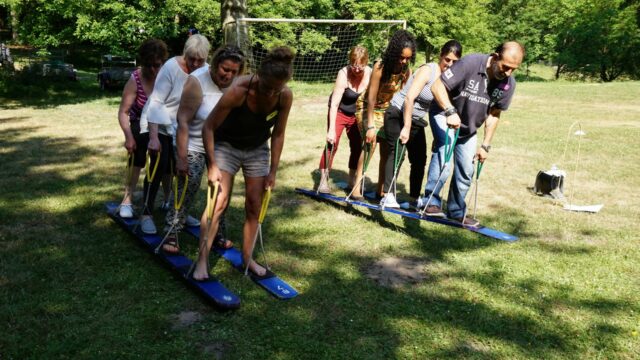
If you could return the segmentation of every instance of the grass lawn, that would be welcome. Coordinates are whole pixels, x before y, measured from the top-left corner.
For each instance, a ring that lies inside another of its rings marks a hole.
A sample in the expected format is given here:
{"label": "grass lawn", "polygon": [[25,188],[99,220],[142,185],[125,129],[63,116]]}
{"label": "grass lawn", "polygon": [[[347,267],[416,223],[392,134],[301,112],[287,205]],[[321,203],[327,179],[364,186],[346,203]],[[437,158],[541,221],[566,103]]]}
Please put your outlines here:
{"label": "grass lawn", "polygon": [[[104,358],[267,359],[395,359],[460,358],[507,359],[588,358],[631,359],[640,357],[640,256],[638,236],[640,212],[640,111],[638,82],[604,84],[536,81],[519,83],[511,109],[504,114],[481,178],[477,214],[483,224],[521,237],[513,244],[488,239],[467,231],[355,209],[350,211],[296,195],[294,187],[311,187],[318,178],[317,168],[325,132],[328,85],[292,84],[295,98],[276,186],[263,229],[271,267],[302,294],[291,301],[278,301],[222,261],[212,261],[212,272],[243,300],[240,310],[222,313],[209,306],[104,214],[104,202],[121,200],[125,155],[116,116],[119,93],[99,93],[92,73],[80,73],[81,82],[70,85],[36,84],[30,87],[6,84],[0,90],[0,162],[3,166],[0,190],[0,359]],[[554,164],[569,172],[565,190],[576,205],[605,204],[599,214],[574,213],[529,192],[537,172]],[[421,265],[425,275],[420,281],[391,288],[380,286],[366,275],[374,263],[391,257],[413,260]],[[238,177],[229,214],[231,239],[238,240],[243,216],[242,179]],[[346,178],[346,141],[338,152],[332,177],[335,182]],[[586,137],[572,136],[563,157],[568,130],[575,121],[580,121]],[[192,258],[198,249],[195,241],[184,234],[181,245]],[[405,163],[398,182],[401,194],[408,190],[408,168]],[[191,214],[198,214],[204,207],[204,191]],[[373,165],[368,184],[378,178]]]}

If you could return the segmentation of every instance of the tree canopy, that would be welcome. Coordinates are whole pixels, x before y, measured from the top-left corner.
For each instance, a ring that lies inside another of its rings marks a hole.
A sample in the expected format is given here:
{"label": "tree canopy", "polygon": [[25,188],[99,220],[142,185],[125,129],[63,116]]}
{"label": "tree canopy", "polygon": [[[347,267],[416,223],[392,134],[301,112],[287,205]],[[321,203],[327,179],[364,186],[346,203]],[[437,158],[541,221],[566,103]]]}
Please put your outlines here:
{"label": "tree canopy", "polygon": [[[249,0],[247,4],[249,17],[339,19],[407,19],[408,29],[416,35],[420,49],[430,57],[437,53],[438,47],[449,39],[457,39],[463,44],[465,53],[490,51],[501,41],[518,40],[527,47],[526,64],[541,61],[557,65],[557,74],[574,74],[609,81],[620,78],[639,78],[640,72],[640,0],[448,0]],[[220,0],[0,0],[0,6],[10,18],[3,22],[11,25],[20,42],[39,47],[62,47],[80,43],[97,46],[113,52],[132,52],[142,40],[153,36],[164,39],[170,44],[184,38],[187,29],[195,26],[215,43],[222,42]],[[323,37],[309,33],[306,42],[318,41],[318,46],[322,47]]]}

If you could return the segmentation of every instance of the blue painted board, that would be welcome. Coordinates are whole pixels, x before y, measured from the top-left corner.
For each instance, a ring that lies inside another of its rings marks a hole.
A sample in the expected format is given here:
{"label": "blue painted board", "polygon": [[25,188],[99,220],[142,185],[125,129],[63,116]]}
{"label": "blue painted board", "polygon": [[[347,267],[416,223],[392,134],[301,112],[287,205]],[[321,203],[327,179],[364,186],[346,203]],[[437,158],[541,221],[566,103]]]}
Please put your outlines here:
{"label": "blue painted board", "polygon": [[419,215],[419,213],[397,208],[387,208],[382,209],[380,205],[374,204],[364,201],[351,200],[346,201],[344,197],[337,196],[330,194],[317,193],[317,191],[298,188],[294,190],[300,194],[308,196],[316,199],[320,199],[337,203],[354,205],[378,211],[382,211],[394,214],[413,219],[432,222],[464,229],[495,239],[509,242],[513,242],[518,240],[517,236],[498,231],[481,225],[477,227],[465,226],[459,222],[451,219],[426,216]]}
{"label": "blue painted board", "polygon": [[[249,272],[249,275],[253,281],[275,297],[284,300],[296,297],[298,294],[297,290],[276,275],[272,272],[268,270],[268,274],[263,277],[259,277]],[[232,265],[236,269],[243,273],[245,270],[243,264],[241,251],[234,247],[227,249],[222,249],[214,246],[213,250]],[[183,230],[193,236],[198,240],[200,236],[200,227],[187,227]]]}
{"label": "blue painted board", "polygon": [[206,281],[197,281],[187,274],[192,264],[192,260],[181,254],[167,254],[161,251],[155,254],[155,249],[163,239],[157,235],[148,235],[144,234],[139,231],[134,232],[134,228],[138,223],[138,219],[123,219],[115,212],[119,204],[110,202],[105,205],[107,212],[112,219],[140,241],[142,245],[175,272],[189,285],[200,293],[204,298],[222,309],[235,309],[239,307],[241,303],[239,297],[225,287],[219,280],[212,278]]}

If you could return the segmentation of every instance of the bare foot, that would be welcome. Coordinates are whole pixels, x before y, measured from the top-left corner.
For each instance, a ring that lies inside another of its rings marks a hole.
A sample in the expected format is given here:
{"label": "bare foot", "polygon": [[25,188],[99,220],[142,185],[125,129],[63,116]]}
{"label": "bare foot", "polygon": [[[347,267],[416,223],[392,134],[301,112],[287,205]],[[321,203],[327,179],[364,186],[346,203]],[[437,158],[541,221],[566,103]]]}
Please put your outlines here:
{"label": "bare foot", "polygon": [[192,276],[194,280],[199,281],[205,281],[209,279],[209,277],[208,270],[206,266],[201,266],[200,262],[198,262],[195,269],[194,270]]}
{"label": "bare foot", "polygon": [[266,273],[266,269],[262,266],[256,262],[252,260],[250,260],[249,266],[249,270],[254,274],[260,277],[264,276]]}

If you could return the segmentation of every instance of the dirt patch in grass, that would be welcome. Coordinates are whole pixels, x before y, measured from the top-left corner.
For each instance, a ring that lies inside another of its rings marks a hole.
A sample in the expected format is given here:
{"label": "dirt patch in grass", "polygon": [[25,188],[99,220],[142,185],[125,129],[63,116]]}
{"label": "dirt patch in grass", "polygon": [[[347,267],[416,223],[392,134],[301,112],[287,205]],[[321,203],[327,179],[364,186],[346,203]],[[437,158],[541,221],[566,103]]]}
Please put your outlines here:
{"label": "dirt patch in grass", "polygon": [[183,311],[173,317],[172,324],[173,322],[172,329],[174,330],[178,330],[186,328],[202,320],[203,316],[199,313],[194,311]]}
{"label": "dirt patch in grass", "polygon": [[375,281],[378,285],[391,288],[397,288],[409,284],[416,284],[428,279],[424,269],[428,262],[426,259],[410,258],[387,257],[374,263],[366,269],[366,273],[367,277]]}

